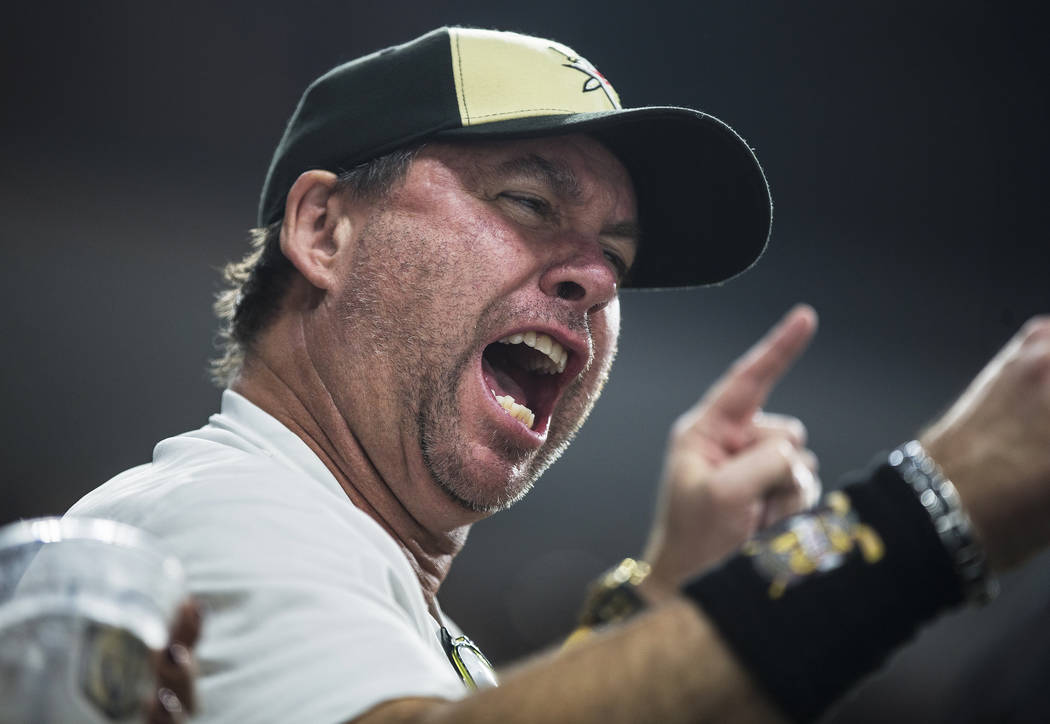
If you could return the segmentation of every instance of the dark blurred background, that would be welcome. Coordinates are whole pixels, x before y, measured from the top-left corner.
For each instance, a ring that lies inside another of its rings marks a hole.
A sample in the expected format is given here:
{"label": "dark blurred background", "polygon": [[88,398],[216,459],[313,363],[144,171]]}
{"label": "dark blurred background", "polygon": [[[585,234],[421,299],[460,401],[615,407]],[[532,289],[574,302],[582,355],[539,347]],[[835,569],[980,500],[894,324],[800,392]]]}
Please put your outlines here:
{"label": "dark blurred background", "polygon": [[[210,307],[223,261],[242,254],[271,151],[304,86],[332,65],[448,23],[498,27],[554,37],[584,54],[613,82],[627,105],[676,104],[702,108],[726,120],[757,148],[777,202],[772,246],[759,266],[725,287],[681,293],[625,295],[621,354],[609,388],[575,446],[520,506],[476,527],[444,590],[443,605],[500,664],[557,640],[569,630],[586,580],[644,544],[667,425],[744,349],[795,301],[806,300],[821,312],[821,332],[807,355],[777,391],[768,408],[798,415],[806,422],[827,483],[913,434],[946,405],[1028,316],[1050,310],[1045,233],[1048,106],[1046,33],[1038,14],[1023,3],[725,0],[691,3],[615,0],[600,3],[389,0],[382,2],[44,2],[7,9],[0,30],[0,221],[5,263],[0,266],[3,472],[0,522],[62,511],[89,489],[125,468],[148,460],[156,440],[203,424],[219,402],[204,373],[214,333]],[[839,710],[837,722],[980,720],[981,701],[993,720],[1037,720],[1046,711],[1050,676],[1050,558],[1045,556],[1004,580],[1004,594],[991,609],[958,613],[936,624]],[[1019,702],[1011,719],[998,699]]]}

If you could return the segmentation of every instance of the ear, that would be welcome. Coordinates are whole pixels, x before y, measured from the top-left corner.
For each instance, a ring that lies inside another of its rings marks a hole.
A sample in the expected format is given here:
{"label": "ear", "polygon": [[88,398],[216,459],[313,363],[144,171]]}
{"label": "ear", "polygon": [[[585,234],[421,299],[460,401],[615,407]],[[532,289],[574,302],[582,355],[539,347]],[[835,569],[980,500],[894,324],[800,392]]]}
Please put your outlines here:
{"label": "ear", "polygon": [[334,281],[335,266],[340,248],[334,237],[333,231],[337,223],[340,208],[339,195],[335,193],[337,178],[335,174],[322,170],[310,170],[301,174],[288,192],[280,240],[282,252],[303,276],[308,281],[315,287],[326,290],[331,288]]}

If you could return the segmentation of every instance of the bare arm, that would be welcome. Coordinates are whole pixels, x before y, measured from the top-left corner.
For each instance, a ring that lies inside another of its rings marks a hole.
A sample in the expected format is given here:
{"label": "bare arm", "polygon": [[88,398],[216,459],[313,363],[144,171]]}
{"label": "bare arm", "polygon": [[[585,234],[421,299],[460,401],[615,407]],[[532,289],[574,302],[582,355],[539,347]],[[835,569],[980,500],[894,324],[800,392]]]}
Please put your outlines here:
{"label": "bare arm", "polygon": [[944,416],[922,435],[921,442],[955,485],[987,549],[989,561],[996,570],[1006,570],[1021,563],[1050,544],[1050,314],[1031,319],[988,364]]}
{"label": "bare arm", "polygon": [[[645,614],[565,651],[541,656],[506,674],[503,685],[456,702],[402,700],[382,705],[357,720],[369,724],[392,722],[494,722],[577,721],[612,722],[781,721],[780,715],[721,639],[710,619],[692,603],[674,594]],[[991,362],[945,416],[921,437],[925,447],[955,482],[997,571],[1014,567],[1050,544],[1050,317],[1033,319]],[[683,460],[696,463],[694,476],[673,476],[674,493],[710,486],[712,477],[723,474],[728,465],[709,464],[718,457],[685,454]],[[787,331],[772,333],[773,347],[788,350],[785,360],[793,358],[791,339],[805,343],[807,326],[789,314]],[[664,558],[672,564],[666,593],[696,562],[676,555]],[[678,546],[689,532],[687,519],[677,518],[667,530],[678,526],[682,532],[658,543],[657,553],[666,556],[667,545]],[[747,379],[755,358],[747,355],[724,380]],[[768,470],[760,455],[751,471],[763,474]],[[744,471],[733,472],[738,484],[748,484]],[[715,399],[726,399],[724,391],[715,386]],[[778,376],[778,365],[769,368]]]}
{"label": "bare arm", "polygon": [[696,606],[678,597],[622,626],[614,627],[569,650],[543,654],[506,673],[499,688],[485,690],[456,702],[420,699],[397,700],[380,706],[354,721],[361,724],[473,722],[532,723],[543,721],[606,722],[612,724],[645,721],[674,722],[776,722],[781,720],[720,640],[713,627]]}

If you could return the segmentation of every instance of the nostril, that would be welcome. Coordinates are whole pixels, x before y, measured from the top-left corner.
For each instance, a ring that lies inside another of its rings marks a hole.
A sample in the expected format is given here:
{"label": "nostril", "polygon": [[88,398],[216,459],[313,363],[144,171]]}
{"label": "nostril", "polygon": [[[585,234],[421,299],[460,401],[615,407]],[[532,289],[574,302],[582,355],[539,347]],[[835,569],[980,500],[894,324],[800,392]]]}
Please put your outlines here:
{"label": "nostril", "polygon": [[569,301],[576,301],[583,298],[587,292],[582,286],[575,282],[568,281],[558,283],[556,290],[559,298]]}

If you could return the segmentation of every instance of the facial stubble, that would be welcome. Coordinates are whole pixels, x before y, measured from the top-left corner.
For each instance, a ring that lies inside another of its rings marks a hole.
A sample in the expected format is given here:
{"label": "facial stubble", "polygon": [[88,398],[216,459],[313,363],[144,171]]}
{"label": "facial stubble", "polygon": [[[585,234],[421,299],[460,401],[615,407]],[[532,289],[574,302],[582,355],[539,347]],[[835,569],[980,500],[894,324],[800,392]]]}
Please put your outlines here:
{"label": "facial stubble", "polygon": [[[495,299],[479,313],[469,305],[459,303],[457,281],[439,269],[456,266],[451,259],[417,253],[428,246],[424,239],[406,239],[403,230],[389,228],[378,214],[366,223],[345,302],[347,333],[356,345],[367,345],[372,359],[384,361],[394,373],[390,382],[396,386],[401,410],[415,410],[416,439],[428,476],[448,497],[467,510],[487,515],[509,507],[526,495],[545,470],[564,452],[589,414],[607,378],[613,354],[596,370],[587,370],[568,385],[551,420],[545,444],[537,450],[521,450],[492,429],[482,445],[508,464],[500,479],[485,478],[472,443],[460,429],[460,403],[464,385],[477,384],[471,367],[486,335],[528,317],[537,323],[570,321],[553,318],[552,312],[516,308],[505,298]],[[478,316],[468,329],[474,331],[474,339],[441,325],[438,309],[450,320]],[[589,336],[586,318],[573,325]],[[412,290],[409,296],[395,290]],[[590,391],[584,386],[591,379]]]}
{"label": "facial stubble", "polygon": [[508,508],[525,497],[545,471],[563,454],[588,416],[607,378],[610,359],[601,371],[593,392],[589,394],[584,388],[584,377],[578,377],[566,390],[551,421],[546,440],[541,448],[524,452],[501,437],[495,428],[490,431],[485,447],[511,464],[503,480],[479,479],[470,443],[460,432],[457,412],[460,386],[473,383],[475,377],[469,368],[474,358],[469,348],[446,374],[437,373],[437,366],[425,366],[426,372],[418,376],[419,386],[416,399],[420,405],[417,417],[418,441],[426,468],[434,482],[453,500],[463,507],[477,513],[490,514]]}

